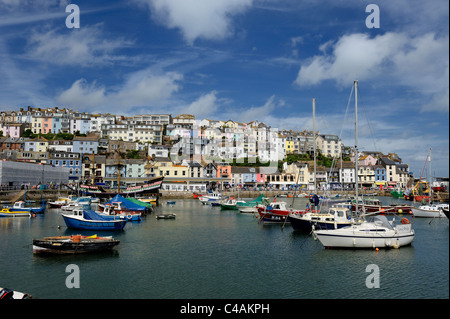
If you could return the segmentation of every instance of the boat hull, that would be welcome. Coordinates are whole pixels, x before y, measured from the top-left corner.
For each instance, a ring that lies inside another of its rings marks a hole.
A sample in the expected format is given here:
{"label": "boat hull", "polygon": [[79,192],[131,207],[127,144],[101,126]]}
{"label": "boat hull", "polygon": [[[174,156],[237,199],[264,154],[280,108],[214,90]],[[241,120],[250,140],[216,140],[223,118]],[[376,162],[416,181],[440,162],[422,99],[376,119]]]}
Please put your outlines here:
{"label": "boat hull", "polygon": [[310,231],[314,228],[315,229],[337,229],[349,226],[351,225],[351,222],[340,222],[328,221],[312,220],[305,217],[289,215],[289,220],[295,232],[296,231]]}
{"label": "boat hull", "polygon": [[325,248],[348,248],[352,249],[357,248],[363,249],[388,248],[397,248],[410,245],[413,241],[415,236],[410,224],[408,225],[401,225],[404,229],[401,231],[396,232],[395,230],[383,231],[368,231],[355,229],[351,226],[335,230],[318,230],[313,232],[315,238],[316,238],[322,243]]}
{"label": "boat hull", "polygon": [[79,216],[72,216],[62,214],[63,218],[68,228],[84,230],[105,230],[110,231],[121,230],[124,228],[127,221],[125,220],[112,220],[108,221],[102,220],[87,220]]}
{"label": "boat hull", "polygon": [[90,253],[108,250],[110,250],[116,246],[121,242],[111,238],[89,239],[82,239],[78,242],[68,239],[64,237],[60,238],[59,237],[46,239],[46,238],[40,240],[35,238],[33,241],[33,253],[38,254],[69,254]]}
{"label": "boat hull", "polygon": [[0,212],[0,217],[31,217],[31,213],[28,211],[21,211],[15,210],[17,211],[12,211],[9,209],[1,209]]}
{"label": "boat hull", "polygon": [[430,210],[418,208],[412,208],[412,213],[414,217],[423,218],[441,218],[446,217],[442,210]]}

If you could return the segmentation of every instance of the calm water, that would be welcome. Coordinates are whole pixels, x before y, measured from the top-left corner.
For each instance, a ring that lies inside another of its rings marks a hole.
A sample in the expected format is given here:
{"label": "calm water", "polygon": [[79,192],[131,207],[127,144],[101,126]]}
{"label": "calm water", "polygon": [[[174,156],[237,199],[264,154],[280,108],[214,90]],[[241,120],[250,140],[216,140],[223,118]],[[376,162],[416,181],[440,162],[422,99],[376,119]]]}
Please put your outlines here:
{"label": "calm water", "polygon": [[[63,256],[48,256],[32,255],[32,238],[82,233],[87,235],[93,233],[67,229],[58,209],[49,209],[45,215],[39,215],[35,218],[0,218],[0,286],[32,294],[35,298],[52,299],[91,298],[184,299],[252,299],[263,298],[267,299],[368,298],[449,298],[449,222],[447,218],[435,219],[412,219],[416,237],[411,247],[379,251],[327,250],[309,235],[295,232],[287,225],[283,231],[281,225],[261,225],[253,215],[237,213],[233,211],[221,211],[219,207],[204,206],[197,200],[177,200],[175,206],[167,206],[165,199],[156,209],[158,213],[172,212],[177,214],[176,220],[155,220],[153,213],[139,223],[128,223],[123,231],[111,233],[96,232],[103,235],[112,235],[122,242],[111,252],[89,255]],[[65,284],[67,275],[66,266],[70,264],[76,264],[80,270],[80,289],[68,289]],[[377,265],[380,270],[380,288],[368,289],[366,285],[366,267],[369,263]],[[305,199],[296,199],[296,206],[304,207]],[[386,203],[392,198],[382,198]]]}

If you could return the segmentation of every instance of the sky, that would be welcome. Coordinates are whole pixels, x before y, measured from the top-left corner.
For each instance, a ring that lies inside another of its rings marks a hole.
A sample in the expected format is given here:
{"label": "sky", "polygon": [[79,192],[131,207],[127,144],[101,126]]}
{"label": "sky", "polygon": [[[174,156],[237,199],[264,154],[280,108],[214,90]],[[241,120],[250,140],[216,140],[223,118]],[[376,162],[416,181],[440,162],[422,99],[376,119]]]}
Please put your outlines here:
{"label": "sky", "polygon": [[[398,0],[394,1],[332,0],[107,0],[0,0],[0,110],[16,110],[21,107],[65,107],[84,112],[128,115],[139,114],[194,114],[197,119],[235,120],[239,122],[262,121],[273,128],[299,131],[313,129],[312,99],[315,99],[316,130],[321,133],[338,135],[348,147],[355,145],[354,80],[358,81],[358,147],[360,151],[396,152],[416,176],[420,178],[430,147],[432,151],[431,176],[449,177],[449,2],[445,0]],[[73,28],[73,11],[66,9],[71,3],[79,7],[79,28]],[[377,5],[379,15],[371,9],[370,4]]]}

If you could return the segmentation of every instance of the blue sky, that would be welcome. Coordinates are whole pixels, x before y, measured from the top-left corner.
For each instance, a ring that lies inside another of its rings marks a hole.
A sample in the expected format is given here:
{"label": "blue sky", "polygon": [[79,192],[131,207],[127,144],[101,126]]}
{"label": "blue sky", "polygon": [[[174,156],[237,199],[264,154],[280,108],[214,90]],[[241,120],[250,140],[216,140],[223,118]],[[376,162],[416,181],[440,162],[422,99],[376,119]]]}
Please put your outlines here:
{"label": "blue sky", "polygon": [[[428,1],[411,0],[383,1],[211,0],[132,0],[128,1],[0,0],[0,109],[7,110],[29,106],[59,106],[81,111],[125,114],[170,113],[174,115],[190,112],[200,118],[246,121],[259,120],[275,128],[297,130],[312,129],[312,98],[316,98],[316,129],[323,133],[340,135],[346,145],[354,145],[354,103],[346,110],[354,79],[359,81],[359,149],[369,151],[396,152],[417,176],[421,174],[429,148],[433,148],[432,175],[449,176],[449,2],[444,0]],[[80,7],[80,29],[66,28],[66,6],[72,2]],[[380,12],[380,28],[366,28],[366,6],[371,3],[378,5]]]}

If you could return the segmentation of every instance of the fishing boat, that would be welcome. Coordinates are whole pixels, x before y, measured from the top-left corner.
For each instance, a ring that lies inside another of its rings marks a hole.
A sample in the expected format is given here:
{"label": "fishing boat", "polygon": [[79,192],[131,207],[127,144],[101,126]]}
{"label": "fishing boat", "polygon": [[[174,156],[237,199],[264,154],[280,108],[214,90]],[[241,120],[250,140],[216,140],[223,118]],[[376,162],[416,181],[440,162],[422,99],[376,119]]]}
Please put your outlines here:
{"label": "fishing boat", "polygon": [[100,237],[96,235],[88,236],[75,235],[71,236],[44,237],[43,239],[33,239],[33,253],[38,254],[44,253],[47,254],[68,254],[89,253],[109,250],[118,245],[121,241],[115,240],[112,236],[104,237]]}
{"label": "fishing boat", "polygon": [[313,230],[313,234],[314,238],[319,240],[325,248],[397,248],[409,245],[414,241],[415,234],[408,219],[402,217],[401,224],[394,226],[387,219],[384,215],[367,216],[361,223],[356,223],[349,226],[337,229],[331,229]]}
{"label": "fishing boat", "polygon": [[202,204],[206,205],[208,204],[217,203],[218,205],[218,201],[222,200],[222,195],[219,193],[214,193],[210,192],[209,194],[205,195],[202,196],[198,198]]}
{"label": "fishing boat", "polygon": [[105,209],[101,212],[93,211],[96,213],[106,219],[110,220],[123,219],[129,221],[141,221],[141,212],[121,211],[120,206],[116,212],[116,206],[115,206],[108,204],[103,208]]}
{"label": "fishing boat", "polygon": [[156,219],[174,219],[176,218],[176,214],[172,213],[168,214],[160,214],[155,216]]}
{"label": "fishing boat", "polygon": [[81,209],[86,206],[90,206],[91,202],[91,197],[89,196],[82,196],[84,197],[79,197],[75,198],[69,202],[65,205],[61,206],[61,209],[64,211],[72,211],[77,209]]}
{"label": "fishing boat", "polygon": [[267,223],[271,224],[278,223],[285,224],[290,223],[288,217],[290,214],[301,213],[305,212],[302,210],[294,210],[286,208],[286,202],[273,202],[266,206],[262,205],[258,205],[258,212],[260,217],[259,222]]}
{"label": "fishing boat", "polygon": [[61,208],[63,206],[68,204],[70,200],[68,199],[70,198],[60,197],[57,200],[49,202],[49,207],[52,208]]}
{"label": "fishing boat", "polygon": [[131,200],[131,198],[125,198],[120,195],[117,195],[109,201],[104,204],[99,204],[98,206],[101,211],[108,205],[113,206],[116,213],[141,213],[143,214],[147,212],[151,211],[151,203],[149,208],[149,203],[142,202],[138,200]]}
{"label": "fishing boat", "polygon": [[351,211],[348,207],[342,206],[334,206],[330,207],[326,213],[317,212],[313,212],[309,210],[302,212],[293,212],[289,214],[289,220],[295,232],[296,231],[311,231],[313,228],[318,229],[336,229],[344,227],[349,226],[355,221],[351,217]]}
{"label": "fishing boat", "polygon": [[253,200],[246,202],[240,202],[236,204],[236,206],[240,213],[258,213],[258,210],[257,205],[262,205],[264,200],[267,200],[267,198],[263,196],[265,195],[260,195],[260,196]]}
{"label": "fishing boat", "polygon": [[8,208],[4,208],[0,210],[0,217],[30,217],[33,215],[27,210],[21,211],[15,210],[17,211],[12,211]]}
{"label": "fishing boat", "polygon": [[231,197],[219,202],[219,206],[221,207],[221,210],[236,210],[238,209],[237,206],[239,203],[245,203],[245,201],[239,200],[234,199],[236,198]]}
{"label": "fishing boat", "polygon": [[446,217],[446,216],[443,210],[445,209],[449,210],[449,204],[448,204],[442,203],[444,204],[436,204],[422,205],[418,207],[412,207],[412,213],[414,217],[425,218],[439,218]]}
{"label": "fishing boat", "polygon": [[44,201],[40,207],[26,207],[25,205],[25,201],[18,201],[14,203],[12,207],[8,207],[10,211],[28,211],[28,212],[37,214],[40,213],[44,213],[45,211],[45,203]]}
{"label": "fishing boat", "polygon": [[393,198],[403,198],[404,196],[404,195],[403,191],[402,191],[398,189],[396,190],[391,191],[391,194]]}
{"label": "fishing boat", "polygon": [[105,217],[90,213],[90,211],[75,210],[70,214],[61,214],[68,228],[78,229],[85,230],[122,230],[127,222],[126,220],[120,219],[115,220],[111,220]]}

